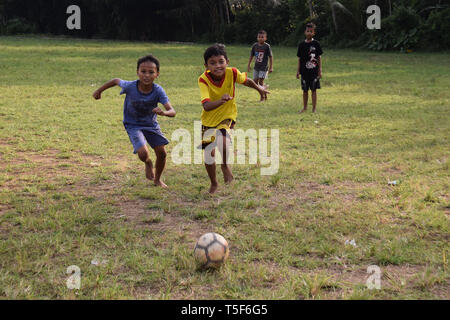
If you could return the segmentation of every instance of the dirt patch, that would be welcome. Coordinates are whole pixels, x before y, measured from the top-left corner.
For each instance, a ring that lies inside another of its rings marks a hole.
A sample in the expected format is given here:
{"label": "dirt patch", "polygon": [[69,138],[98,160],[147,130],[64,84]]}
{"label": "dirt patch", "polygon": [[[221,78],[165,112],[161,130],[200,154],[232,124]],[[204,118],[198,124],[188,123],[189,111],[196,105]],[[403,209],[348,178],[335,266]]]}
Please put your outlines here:
{"label": "dirt patch", "polygon": [[[92,167],[101,166],[103,161],[102,157],[96,157],[88,155],[82,155],[76,159],[68,158],[68,156],[63,155],[57,150],[51,149],[41,153],[31,152],[16,152],[13,159],[4,160],[0,164],[0,168],[6,175],[5,179],[2,183],[2,187],[15,191],[22,190],[31,185],[38,183],[41,185],[61,184],[61,179],[67,178],[76,180],[80,173],[80,169]],[[70,185],[70,181],[65,182]]]}
{"label": "dirt patch", "polygon": [[269,200],[269,208],[278,208],[280,207],[288,209],[292,207],[302,206],[303,203],[307,203],[312,205],[330,199],[335,199],[339,198],[343,203],[343,207],[347,207],[360,200],[360,195],[363,190],[380,186],[375,183],[366,183],[344,182],[335,183],[330,185],[324,184],[320,184],[316,182],[303,182],[296,185],[296,186],[287,192],[277,193]]}
{"label": "dirt patch", "polygon": [[[21,191],[30,186],[36,186],[36,182],[41,186],[49,185],[50,190],[57,192],[69,192],[95,198],[99,200],[113,199],[113,204],[120,210],[116,217],[125,218],[129,222],[140,228],[149,228],[163,232],[174,232],[194,242],[200,235],[211,230],[206,222],[193,221],[184,215],[173,211],[169,213],[153,209],[149,209],[149,205],[156,200],[139,199],[135,200],[117,192],[122,183],[123,173],[130,169],[130,165],[127,159],[119,158],[106,161],[101,157],[89,155],[81,155],[76,158],[70,158],[54,148],[39,153],[33,152],[16,152],[14,158],[0,164],[4,168],[8,168],[7,173],[8,177],[2,182],[2,187],[14,191]],[[100,180],[93,183],[92,177],[83,176],[80,170],[88,168],[94,169],[107,166],[110,174],[105,181]],[[11,208],[7,206],[0,206],[0,215]],[[152,221],[149,217],[161,215],[159,220]]]}
{"label": "dirt patch", "polygon": [[8,205],[2,204],[0,204],[0,217],[7,212],[12,209],[12,207]]}
{"label": "dirt patch", "polygon": [[0,139],[0,147],[12,147],[10,146],[14,145],[14,143],[11,139]]}
{"label": "dirt patch", "polygon": [[387,177],[392,178],[396,178],[400,177],[403,173],[402,169],[396,166],[384,166],[381,170]]}
{"label": "dirt patch", "polygon": [[210,231],[215,229],[207,223],[199,221],[194,221],[181,214],[176,211],[166,212],[160,209],[150,209],[148,206],[156,200],[148,200],[144,199],[132,200],[126,197],[119,197],[117,203],[120,213],[116,216],[119,218],[126,218],[127,221],[134,224],[138,228],[148,228],[163,233],[170,232],[194,244],[201,235]]}
{"label": "dirt patch", "polygon": [[445,285],[438,285],[431,288],[430,292],[435,295],[441,299],[446,300],[450,300],[450,284],[448,280]]}
{"label": "dirt patch", "polygon": [[[291,278],[301,278],[306,276],[313,280],[318,274],[320,279],[326,278],[325,285],[321,290],[321,297],[328,299],[342,299],[345,292],[351,292],[354,287],[365,287],[369,278],[374,273],[367,273],[367,267],[357,266],[350,266],[333,265],[329,267],[320,267],[315,269],[305,268],[298,268],[291,266],[283,267],[272,261],[271,262],[258,260],[253,262],[256,268],[263,267],[269,271],[272,280],[271,287],[275,288],[285,281],[286,267]],[[381,276],[381,289],[396,292],[412,289],[416,286],[417,278],[424,274],[428,267],[423,265],[406,265],[394,265],[380,266]],[[446,285],[438,284],[432,286],[427,290],[441,299],[447,299],[450,295],[450,288],[447,281]]]}

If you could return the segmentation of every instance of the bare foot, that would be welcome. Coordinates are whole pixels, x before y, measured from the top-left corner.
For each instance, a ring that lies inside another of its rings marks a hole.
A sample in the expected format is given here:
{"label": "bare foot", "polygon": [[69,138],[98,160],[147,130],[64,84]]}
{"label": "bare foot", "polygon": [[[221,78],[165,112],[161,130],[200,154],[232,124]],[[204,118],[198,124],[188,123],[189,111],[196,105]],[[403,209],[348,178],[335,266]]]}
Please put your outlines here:
{"label": "bare foot", "polygon": [[213,182],[210,187],[209,192],[210,194],[214,194],[217,190],[218,189],[218,185],[217,183],[213,184]]}
{"label": "bare foot", "polygon": [[300,114],[307,111],[307,109],[304,109],[299,112]]}
{"label": "bare foot", "polygon": [[225,184],[230,184],[234,179],[234,177],[232,173],[231,168],[227,165],[222,165],[221,168],[223,173],[224,179]]}
{"label": "bare foot", "polygon": [[160,180],[158,181],[156,181],[154,182],[155,186],[164,188],[164,189],[169,187],[162,181]]}
{"label": "bare foot", "polygon": [[234,177],[231,173],[230,175],[224,176],[225,185],[226,184],[231,184],[234,179]]}
{"label": "bare foot", "polygon": [[314,107],[312,110],[312,113],[315,113],[316,111],[316,109]]}
{"label": "bare foot", "polygon": [[156,178],[155,177],[153,170],[153,166],[151,162],[145,162],[145,166],[146,176],[147,179],[152,181]]}

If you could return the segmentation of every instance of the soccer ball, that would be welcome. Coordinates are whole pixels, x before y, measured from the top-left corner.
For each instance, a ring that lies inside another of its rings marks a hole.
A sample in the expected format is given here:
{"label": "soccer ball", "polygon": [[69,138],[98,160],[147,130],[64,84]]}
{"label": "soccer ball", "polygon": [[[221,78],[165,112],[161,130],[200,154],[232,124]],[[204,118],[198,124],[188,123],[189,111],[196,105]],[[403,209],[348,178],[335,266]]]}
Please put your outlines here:
{"label": "soccer ball", "polygon": [[194,251],[194,255],[196,260],[201,267],[206,268],[217,268],[221,266],[227,259],[229,254],[229,250],[228,243],[224,237],[216,233],[208,233],[201,236],[198,240],[195,247]]}

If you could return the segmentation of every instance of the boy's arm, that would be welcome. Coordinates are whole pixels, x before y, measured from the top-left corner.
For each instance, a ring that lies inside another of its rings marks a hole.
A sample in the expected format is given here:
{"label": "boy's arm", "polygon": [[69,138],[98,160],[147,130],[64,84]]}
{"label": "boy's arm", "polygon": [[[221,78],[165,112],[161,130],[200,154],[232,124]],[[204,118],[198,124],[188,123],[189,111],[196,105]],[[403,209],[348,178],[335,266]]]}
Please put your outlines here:
{"label": "boy's arm", "polygon": [[269,59],[269,73],[272,73],[273,71],[273,56],[270,56]]}
{"label": "boy's arm", "polygon": [[301,60],[299,57],[298,62],[297,74],[296,76],[298,80],[300,78],[301,68]]}
{"label": "boy's arm", "polygon": [[321,56],[318,57],[319,67],[318,76],[320,80],[322,77],[322,61]]}
{"label": "boy's arm", "polygon": [[97,100],[101,99],[101,96],[102,92],[112,87],[117,86],[120,84],[120,79],[116,78],[107,82],[93,93],[93,97]]}
{"label": "boy's arm", "polygon": [[251,70],[251,64],[254,57],[251,53],[250,58],[248,64],[248,72],[252,71]]}
{"label": "boy's arm", "polygon": [[228,101],[232,99],[232,97],[228,94],[224,94],[219,100],[213,101],[212,102],[209,90],[208,85],[202,78],[199,78],[198,87],[199,85],[201,99],[203,108],[206,111],[210,111],[216,109],[224,104]]}
{"label": "boy's arm", "polygon": [[161,116],[174,117],[176,116],[176,112],[174,108],[172,106],[170,102],[167,102],[164,106],[166,110],[167,111],[164,111],[160,108],[158,107],[154,109],[153,108],[153,112]]}
{"label": "boy's arm", "polygon": [[205,111],[210,111],[216,109],[227,102],[228,101],[233,99],[230,95],[226,94],[219,100],[215,101],[207,101],[203,103],[203,107]]}
{"label": "boy's arm", "polygon": [[243,84],[243,85],[254,89],[258,91],[262,98],[263,97],[269,93],[270,95],[270,92],[268,91],[266,86],[261,86],[255,83],[253,79],[248,78]]}

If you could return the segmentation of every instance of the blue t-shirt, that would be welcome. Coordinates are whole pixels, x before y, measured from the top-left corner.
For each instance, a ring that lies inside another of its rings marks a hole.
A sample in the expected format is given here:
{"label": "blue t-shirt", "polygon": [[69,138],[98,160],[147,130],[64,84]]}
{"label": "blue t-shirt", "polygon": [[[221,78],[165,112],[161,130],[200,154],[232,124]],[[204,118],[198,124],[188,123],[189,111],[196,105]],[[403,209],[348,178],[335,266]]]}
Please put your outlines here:
{"label": "blue t-shirt", "polygon": [[148,130],[161,131],[157,119],[157,114],[152,112],[154,108],[157,108],[158,103],[165,104],[169,102],[169,100],[163,88],[157,84],[153,83],[153,89],[150,93],[146,94],[139,91],[138,86],[139,80],[129,81],[120,80],[119,86],[123,89],[120,94],[127,94],[124,103],[124,116],[123,123],[126,128],[144,128]]}

